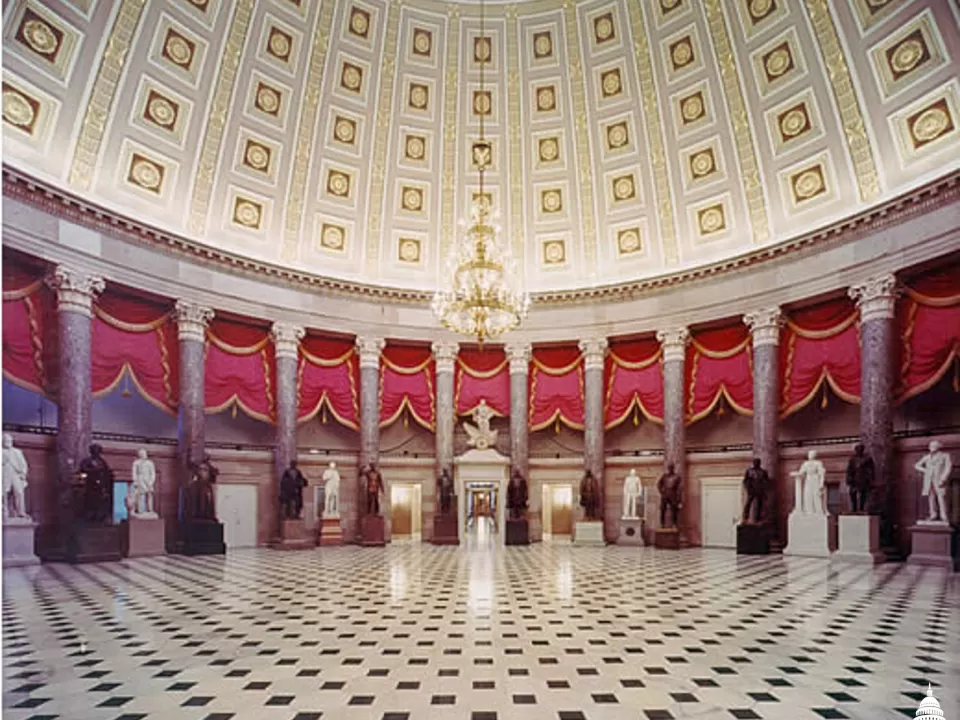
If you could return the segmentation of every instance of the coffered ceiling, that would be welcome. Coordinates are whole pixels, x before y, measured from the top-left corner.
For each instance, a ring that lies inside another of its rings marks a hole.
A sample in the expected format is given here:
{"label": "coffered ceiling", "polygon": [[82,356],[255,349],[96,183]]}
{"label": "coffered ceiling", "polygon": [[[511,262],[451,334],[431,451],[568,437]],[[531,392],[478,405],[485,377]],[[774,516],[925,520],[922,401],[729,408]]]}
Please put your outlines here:
{"label": "coffered ceiling", "polygon": [[[796,236],[850,215],[960,166],[960,10],[949,0],[537,0],[488,4],[482,35],[477,2],[350,0],[17,0],[4,4],[3,162],[110,209],[195,241],[320,275],[414,289],[435,288],[461,218],[479,191],[470,152],[483,114],[494,161],[485,190],[532,290],[560,290],[633,280],[715,262]],[[485,88],[480,89],[480,59],[487,59]]]}

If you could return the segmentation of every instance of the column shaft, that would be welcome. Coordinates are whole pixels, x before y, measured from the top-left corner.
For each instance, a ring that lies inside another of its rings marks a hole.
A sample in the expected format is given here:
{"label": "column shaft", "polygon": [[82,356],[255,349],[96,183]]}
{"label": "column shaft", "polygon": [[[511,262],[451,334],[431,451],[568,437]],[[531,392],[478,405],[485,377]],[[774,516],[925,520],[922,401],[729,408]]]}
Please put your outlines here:
{"label": "column shaft", "polygon": [[205,450],[204,422],[205,333],[207,325],[213,316],[213,311],[209,308],[181,300],[176,303],[175,314],[178,322],[180,399],[178,411],[178,441],[177,445],[178,461],[180,471],[178,481],[182,489],[189,480],[189,469],[191,462],[199,462],[203,458]]}
{"label": "column shaft", "polygon": [[657,338],[663,344],[664,418],[664,465],[674,464],[675,468],[684,478],[686,483],[685,466],[685,350],[689,335],[686,327],[657,332]]}
{"label": "column shaft", "polygon": [[299,343],[304,334],[304,328],[286,323],[274,323],[271,329],[271,335],[274,341],[276,368],[276,415],[275,462],[275,485],[273,494],[274,516],[279,518],[279,483],[285,470],[289,467],[290,462],[297,459],[296,421],[297,417],[297,375]]}
{"label": "column shaft", "polygon": [[746,314],[743,321],[750,327],[752,337],[754,406],[753,425],[753,456],[760,458],[763,468],[767,470],[771,480],[771,486],[764,510],[765,516],[773,521],[776,528],[780,527],[778,510],[781,499],[786,494],[780,483],[778,440],[778,423],[780,390],[779,383],[779,352],[778,348],[780,327],[782,322],[779,308],[773,307]]}
{"label": "column shaft", "polygon": [[604,395],[603,378],[604,360],[607,344],[606,338],[594,338],[580,341],[579,347],[584,356],[584,422],[585,426],[584,439],[584,471],[589,470],[595,478],[600,496],[599,501],[605,528],[612,532],[617,531],[616,519],[620,514],[611,509],[612,517],[608,520],[608,510],[606,506],[606,499],[610,494],[606,492],[604,468],[604,430],[603,407]]}
{"label": "column shaft", "polygon": [[[379,465],[379,443],[380,439],[379,414],[380,355],[385,345],[383,338],[369,337],[357,337],[356,345],[360,358],[360,449],[358,467],[371,463]],[[359,518],[363,509],[359,506],[362,495],[359,490],[359,480],[356,476],[352,482],[341,482],[341,525],[345,542],[353,542],[357,536]],[[383,506],[385,517],[389,507],[388,498],[384,498]]]}
{"label": "column shaft", "polygon": [[433,538],[433,519],[439,505],[438,490],[436,481],[442,471],[446,470],[453,475],[454,441],[456,414],[454,391],[455,363],[458,350],[458,343],[434,342],[431,348],[435,359],[436,381],[436,418],[435,422],[436,468],[432,478],[424,483],[422,496],[423,534],[424,541]]}
{"label": "column shaft", "polygon": [[[510,379],[510,437],[511,475],[514,470],[519,470],[528,483],[529,509],[528,513],[529,525],[529,537],[532,543],[542,540],[541,493],[540,484],[534,482],[530,475],[528,451],[529,443],[529,367],[531,348],[529,343],[509,343],[504,347],[509,361]],[[506,498],[502,498],[499,502],[506,502]]]}

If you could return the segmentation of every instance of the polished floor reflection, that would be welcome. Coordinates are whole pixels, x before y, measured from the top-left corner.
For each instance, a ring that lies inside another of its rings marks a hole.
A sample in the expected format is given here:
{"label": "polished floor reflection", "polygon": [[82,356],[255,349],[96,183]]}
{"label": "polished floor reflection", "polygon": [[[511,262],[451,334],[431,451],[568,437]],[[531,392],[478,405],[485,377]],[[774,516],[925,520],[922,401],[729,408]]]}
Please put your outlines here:
{"label": "polished floor reflection", "polygon": [[912,717],[929,681],[949,720],[960,716],[960,580],[943,571],[902,566],[833,566],[822,560],[774,557],[740,558],[728,551],[579,548],[560,543],[501,549],[487,534],[461,549],[406,543],[384,548],[342,548],[292,553],[254,550],[207,558],[166,557],[92,566],[49,566],[3,573],[3,718],[254,720],[461,718],[465,720],[739,718],[879,720]]}

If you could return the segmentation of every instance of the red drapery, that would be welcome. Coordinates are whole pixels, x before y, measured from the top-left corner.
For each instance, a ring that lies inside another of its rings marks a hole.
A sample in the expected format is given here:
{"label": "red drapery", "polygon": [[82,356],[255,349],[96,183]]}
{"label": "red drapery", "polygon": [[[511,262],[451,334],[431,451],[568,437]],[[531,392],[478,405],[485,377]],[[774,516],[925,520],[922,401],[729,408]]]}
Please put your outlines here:
{"label": "red drapery", "polygon": [[341,424],[355,430],[359,428],[359,409],[357,379],[359,372],[359,360],[353,341],[326,338],[308,334],[300,344],[297,391],[298,397],[298,420],[303,423],[319,414],[325,419],[327,411]]}
{"label": "red drapery", "polygon": [[416,422],[428,430],[434,430],[435,412],[434,379],[435,369],[431,349],[426,347],[387,345],[381,355],[380,378],[380,427],[386,427],[401,417],[406,409]]}
{"label": "red drapery", "polygon": [[155,406],[171,414],[175,413],[179,402],[178,373],[179,356],[176,324],[170,316],[170,304],[126,296],[108,287],[94,306],[94,316],[92,324],[91,360],[92,392],[94,397],[101,397],[110,393],[127,377],[142,396]]}
{"label": "red drapery", "polygon": [[[897,393],[899,402],[918,395],[938,383],[954,363],[960,364],[960,264],[942,270],[928,273],[908,284],[897,308],[902,340],[902,358],[899,387]],[[954,390],[960,390],[957,374],[954,374]]]}
{"label": "red drapery", "polygon": [[274,415],[275,360],[273,343],[267,329],[215,317],[207,331],[205,383],[205,408],[207,413],[218,413],[230,407],[238,407],[253,418],[267,422],[272,422]]}
{"label": "red drapery", "polygon": [[605,400],[604,411],[605,427],[609,429],[617,426],[633,415],[634,426],[638,424],[640,413],[649,420],[659,423],[663,421],[663,395],[662,350],[658,342],[653,338],[611,343],[605,363]]}
{"label": "red drapery", "polygon": [[801,409],[814,399],[825,381],[834,393],[846,402],[860,403],[860,366],[861,358],[857,308],[848,298],[838,298],[812,307],[792,312],[787,318],[780,345],[782,383],[781,417],[785,417]]}
{"label": "red drapery", "polygon": [[723,397],[738,414],[751,415],[753,411],[753,383],[752,350],[749,329],[741,322],[726,327],[701,331],[694,333],[687,351],[686,370],[688,384],[687,405],[687,422],[692,423],[709,415]]}
{"label": "red drapery", "polygon": [[579,430],[584,429],[584,371],[582,354],[576,346],[533,349],[531,365],[529,395],[530,403],[529,425],[531,431],[540,430],[554,423],[562,422],[569,427]]}
{"label": "red drapery", "polygon": [[57,327],[54,295],[45,284],[42,272],[19,267],[12,263],[5,263],[3,268],[2,351],[2,368],[4,377],[19,386],[40,394],[55,395],[57,375]]}
{"label": "red drapery", "polygon": [[501,416],[508,416],[510,409],[510,387],[509,362],[502,348],[486,348],[482,350],[468,349],[461,349],[458,355],[455,370],[455,405],[457,413],[461,415],[470,414],[483,399],[495,413]]}

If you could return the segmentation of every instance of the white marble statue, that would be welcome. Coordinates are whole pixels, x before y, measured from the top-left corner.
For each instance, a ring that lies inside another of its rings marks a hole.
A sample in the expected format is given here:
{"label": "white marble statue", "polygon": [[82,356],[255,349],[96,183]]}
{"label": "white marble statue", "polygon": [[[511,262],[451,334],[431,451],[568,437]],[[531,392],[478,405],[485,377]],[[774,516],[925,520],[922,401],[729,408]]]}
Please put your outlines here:
{"label": "white marble statue", "polygon": [[153,461],[148,458],[147,451],[142,448],[138,452],[138,458],[133,462],[132,471],[132,483],[130,491],[132,498],[127,506],[131,508],[131,515],[138,518],[149,519],[154,519],[158,517],[155,510],[156,470]]}
{"label": "white marble statue", "polygon": [[12,437],[8,434],[4,434],[2,438],[3,454],[2,464],[3,520],[29,520],[26,510],[25,493],[28,483],[27,478],[29,466],[21,450],[14,446]]}
{"label": "white marble statue", "polygon": [[322,477],[324,492],[324,503],[323,518],[338,518],[340,514],[339,507],[339,497],[340,475],[335,462],[330,462],[328,467],[324,472]]}
{"label": "white marble statue", "polygon": [[795,506],[793,512],[798,512],[803,514],[822,515],[827,515],[825,491],[825,469],[823,463],[817,459],[817,454],[815,450],[809,450],[807,458],[798,470],[790,473],[795,479]]}
{"label": "white marble statue", "polygon": [[624,480],[623,491],[623,519],[639,519],[638,506],[642,491],[640,479],[637,474],[635,469],[631,469]]}
{"label": "white marble statue", "polygon": [[485,400],[481,399],[480,404],[473,410],[472,417],[477,426],[464,422],[463,426],[468,436],[468,445],[479,450],[484,450],[494,446],[499,431],[490,429],[490,422],[494,414],[493,410],[487,405]]}
{"label": "white marble statue", "polygon": [[929,453],[921,458],[915,465],[915,469],[921,473],[923,479],[922,494],[928,498],[928,522],[949,523],[949,516],[947,510],[946,496],[947,488],[952,468],[952,462],[948,453],[941,451],[941,444],[937,441],[932,441],[929,445]]}

